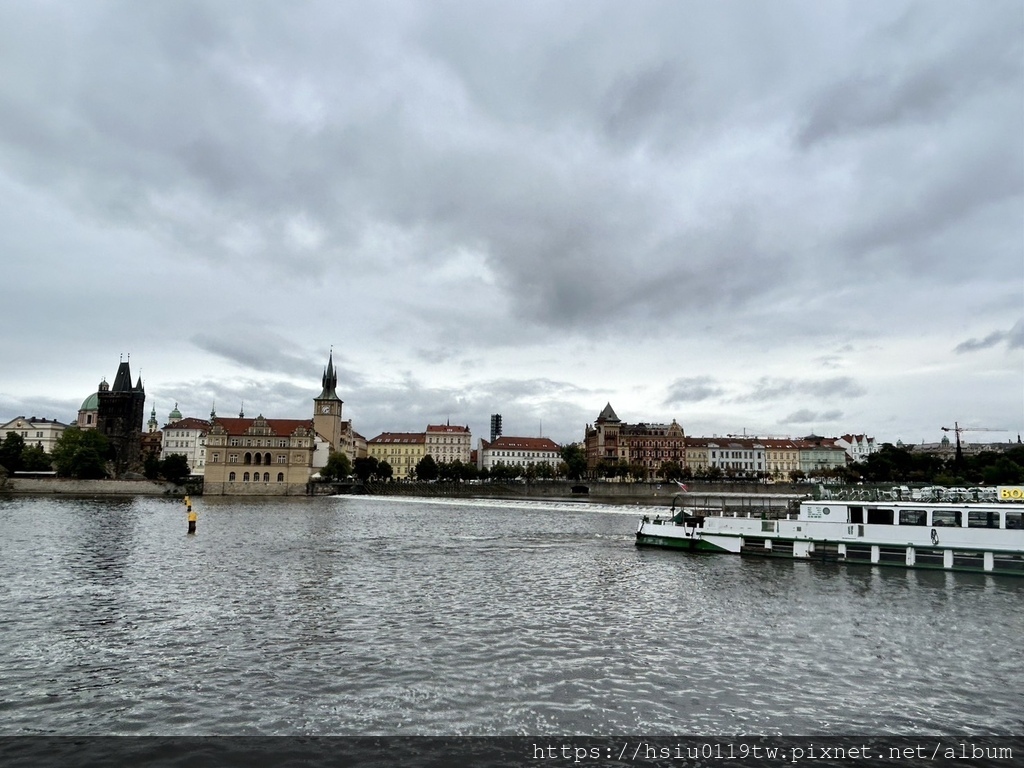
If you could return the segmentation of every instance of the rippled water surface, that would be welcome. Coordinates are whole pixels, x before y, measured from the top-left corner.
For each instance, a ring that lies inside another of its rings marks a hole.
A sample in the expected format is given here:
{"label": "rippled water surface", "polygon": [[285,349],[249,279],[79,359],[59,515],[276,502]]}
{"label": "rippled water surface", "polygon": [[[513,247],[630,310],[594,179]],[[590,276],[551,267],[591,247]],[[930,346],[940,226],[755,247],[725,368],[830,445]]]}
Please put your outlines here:
{"label": "rippled water surface", "polygon": [[269,734],[792,733],[1021,732],[1024,722],[1024,674],[1021,663],[1023,579],[691,555],[635,548],[636,509],[552,503],[449,502],[351,497],[264,501],[197,500],[198,534],[189,537],[181,501],[7,499],[0,502],[0,734]]}

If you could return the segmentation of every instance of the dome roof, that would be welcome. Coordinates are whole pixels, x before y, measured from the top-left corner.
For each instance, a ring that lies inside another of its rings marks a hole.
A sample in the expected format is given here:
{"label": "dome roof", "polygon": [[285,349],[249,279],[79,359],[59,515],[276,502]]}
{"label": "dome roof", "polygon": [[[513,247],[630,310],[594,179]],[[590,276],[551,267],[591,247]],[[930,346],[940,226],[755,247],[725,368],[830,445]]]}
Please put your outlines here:
{"label": "dome roof", "polygon": [[98,410],[98,393],[92,393],[84,400],[79,410],[82,411],[94,411]]}
{"label": "dome roof", "polygon": [[178,409],[176,402],[174,408],[169,414],[169,422],[178,421],[183,418],[181,413]]}

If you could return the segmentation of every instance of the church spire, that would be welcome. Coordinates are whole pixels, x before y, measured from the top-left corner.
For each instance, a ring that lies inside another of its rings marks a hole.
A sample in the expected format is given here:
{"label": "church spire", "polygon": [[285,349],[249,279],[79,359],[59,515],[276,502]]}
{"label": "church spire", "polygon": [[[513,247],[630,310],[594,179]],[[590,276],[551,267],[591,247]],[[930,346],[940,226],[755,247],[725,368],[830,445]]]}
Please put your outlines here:
{"label": "church spire", "polygon": [[320,400],[339,400],[336,390],[337,382],[337,374],[333,364],[333,348],[329,356],[329,360],[322,377],[322,393],[315,399]]}

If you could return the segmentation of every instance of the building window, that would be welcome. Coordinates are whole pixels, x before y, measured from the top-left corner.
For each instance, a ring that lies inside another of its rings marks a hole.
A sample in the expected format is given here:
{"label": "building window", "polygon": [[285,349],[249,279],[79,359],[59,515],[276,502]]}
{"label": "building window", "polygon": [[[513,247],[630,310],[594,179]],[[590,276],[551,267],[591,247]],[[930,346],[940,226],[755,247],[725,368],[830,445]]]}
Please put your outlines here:
{"label": "building window", "polygon": [[277,476],[277,481],[279,482],[283,482],[284,480],[284,474],[283,472],[279,472]]}
{"label": "building window", "polygon": [[236,479],[236,473],[232,471],[232,472],[229,473],[229,481],[233,483]]}
{"label": "building window", "polygon": [[263,477],[263,481],[265,482],[269,482],[270,480],[270,476],[269,472],[264,472]]}
{"label": "building window", "polygon": [[244,482],[248,482],[250,478],[249,472],[245,472],[243,476],[243,480]]}

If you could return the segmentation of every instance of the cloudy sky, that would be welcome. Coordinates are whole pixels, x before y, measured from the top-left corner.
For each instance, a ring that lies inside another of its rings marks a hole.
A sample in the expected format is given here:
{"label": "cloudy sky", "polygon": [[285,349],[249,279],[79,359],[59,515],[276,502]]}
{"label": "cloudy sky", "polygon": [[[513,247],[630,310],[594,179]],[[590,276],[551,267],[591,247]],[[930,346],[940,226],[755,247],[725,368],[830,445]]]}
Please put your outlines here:
{"label": "cloudy sky", "polygon": [[881,441],[937,441],[952,423],[1006,431],[965,434],[968,441],[1015,440],[1024,430],[1024,12],[1018,0],[951,2],[576,1],[290,2],[175,0],[0,3],[0,323],[0,422],[25,414],[72,421],[82,400],[128,356],[162,424],[176,401],[186,416],[229,415],[308,417],[332,348],[346,415],[364,437],[451,420],[486,438],[489,413],[502,413],[506,433],[575,441],[609,401],[625,422],[678,420],[689,435],[866,433]]}

